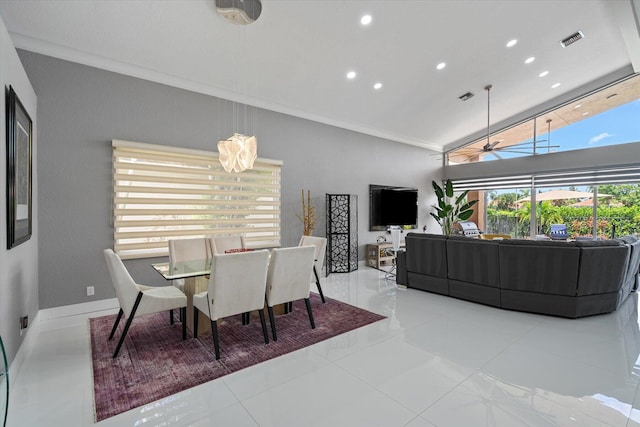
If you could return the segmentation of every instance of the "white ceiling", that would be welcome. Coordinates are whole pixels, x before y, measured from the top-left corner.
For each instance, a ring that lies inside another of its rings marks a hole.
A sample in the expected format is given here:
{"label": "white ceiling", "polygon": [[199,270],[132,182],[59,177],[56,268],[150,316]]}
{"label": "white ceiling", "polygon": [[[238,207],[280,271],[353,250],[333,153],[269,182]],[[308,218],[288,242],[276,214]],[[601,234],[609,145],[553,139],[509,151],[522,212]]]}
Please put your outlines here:
{"label": "white ceiling", "polygon": [[[373,135],[438,150],[486,129],[487,111],[485,86],[491,83],[491,123],[498,123],[635,63],[638,70],[640,39],[632,5],[639,0],[392,0],[388,1],[264,0],[261,18],[249,26],[236,26],[217,16],[213,0],[153,1],[62,0],[36,1],[0,0],[0,13],[16,47],[233,100]],[[558,41],[580,29],[586,38],[563,50]],[[365,12],[373,15],[373,22],[365,28],[358,21]],[[458,97],[470,90],[476,97],[462,103]],[[348,70],[356,70],[357,78],[351,81],[344,78]],[[514,37],[518,44],[510,49],[504,45]],[[377,92],[371,87],[379,80],[384,86]],[[435,67],[444,60],[448,66],[439,72]],[[534,63],[524,65],[525,58],[535,56]],[[550,72],[546,78],[537,77],[544,69]]]}

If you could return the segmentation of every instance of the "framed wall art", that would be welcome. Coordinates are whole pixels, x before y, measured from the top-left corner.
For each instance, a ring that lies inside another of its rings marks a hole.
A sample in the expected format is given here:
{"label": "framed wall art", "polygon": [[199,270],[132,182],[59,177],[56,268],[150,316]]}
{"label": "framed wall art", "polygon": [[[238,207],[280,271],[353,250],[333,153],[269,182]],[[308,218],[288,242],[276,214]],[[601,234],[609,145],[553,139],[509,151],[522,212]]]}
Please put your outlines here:
{"label": "framed wall art", "polygon": [[7,164],[7,249],[10,249],[30,239],[32,232],[32,120],[11,85],[5,90],[6,106]]}

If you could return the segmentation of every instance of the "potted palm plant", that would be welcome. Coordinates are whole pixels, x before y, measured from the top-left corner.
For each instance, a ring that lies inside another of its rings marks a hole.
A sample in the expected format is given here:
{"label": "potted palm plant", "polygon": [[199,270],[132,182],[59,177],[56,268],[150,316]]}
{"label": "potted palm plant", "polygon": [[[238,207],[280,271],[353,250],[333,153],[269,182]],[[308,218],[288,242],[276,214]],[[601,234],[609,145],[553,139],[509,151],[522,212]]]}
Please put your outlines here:
{"label": "potted palm plant", "polygon": [[438,200],[438,205],[433,205],[435,211],[429,214],[439,223],[442,228],[443,234],[447,235],[451,234],[453,224],[458,221],[466,221],[471,217],[474,211],[472,208],[479,200],[466,201],[468,190],[464,191],[454,199],[454,190],[452,182],[449,178],[442,188],[436,181],[432,181],[432,185]]}

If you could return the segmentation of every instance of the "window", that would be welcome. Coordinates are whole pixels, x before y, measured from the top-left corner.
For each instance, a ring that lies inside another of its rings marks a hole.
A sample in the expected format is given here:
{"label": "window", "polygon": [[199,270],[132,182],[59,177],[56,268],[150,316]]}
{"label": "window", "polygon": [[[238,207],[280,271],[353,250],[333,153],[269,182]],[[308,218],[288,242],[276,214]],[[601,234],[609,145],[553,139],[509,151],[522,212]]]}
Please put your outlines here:
{"label": "window", "polygon": [[481,192],[479,209],[483,208],[485,216],[483,229],[486,234],[496,234],[509,235],[515,238],[529,238],[530,230],[530,213],[526,204],[520,201],[530,195],[530,188],[511,188]]}
{"label": "window", "polygon": [[281,191],[280,172],[282,162],[257,158],[253,169],[238,173],[226,173],[218,160],[218,153],[115,140],[111,143],[113,147],[114,207],[114,230],[115,250],[123,259],[163,256],[168,254],[168,239],[201,237],[213,235],[243,235],[248,246],[252,248],[276,247],[280,245],[280,219]]}
{"label": "window", "polygon": [[[482,216],[479,220],[479,226],[486,234],[508,234],[517,238],[526,238],[530,235],[549,235],[551,224],[563,224],[567,226],[568,233],[571,238],[588,237],[607,238],[640,232],[640,165],[623,167],[595,169],[503,177],[479,178],[453,180],[454,186],[459,190],[478,191],[479,204],[477,209]],[[535,193],[535,203],[532,207],[531,192]]]}
{"label": "window", "polygon": [[448,153],[447,157],[449,164],[457,164],[490,161],[611,145],[640,142],[640,128],[637,124],[637,118],[640,113],[640,75],[636,75],[605,88],[565,104],[527,120],[491,134],[489,140],[484,136]]}

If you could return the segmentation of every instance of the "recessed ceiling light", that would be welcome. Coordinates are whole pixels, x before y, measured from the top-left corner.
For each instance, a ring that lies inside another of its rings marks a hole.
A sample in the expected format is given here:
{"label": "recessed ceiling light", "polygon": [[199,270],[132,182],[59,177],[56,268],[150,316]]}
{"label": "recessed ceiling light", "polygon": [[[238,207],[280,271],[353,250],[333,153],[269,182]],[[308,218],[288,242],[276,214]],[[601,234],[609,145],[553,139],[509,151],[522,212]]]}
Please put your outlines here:
{"label": "recessed ceiling light", "polygon": [[350,79],[354,79],[356,76],[356,72],[354,71],[349,71],[346,75],[347,78]]}
{"label": "recessed ceiling light", "polygon": [[544,71],[538,75],[540,76],[538,77],[544,77],[548,75],[549,73],[549,71]]}
{"label": "recessed ceiling light", "polygon": [[382,83],[378,82],[374,84],[373,88],[376,90],[378,90],[382,88]]}
{"label": "recessed ceiling light", "polygon": [[363,25],[369,25],[372,21],[372,16],[367,14],[361,17],[360,22]]}
{"label": "recessed ceiling light", "polygon": [[512,47],[516,45],[518,41],[517,39],[513,39],[508,42],[507,42],[506,46],[508,47]]}
{"label": "recessed ceiling light", "polygon": [[551,88],[556,88],[560,86],[560,83],[556,83],[552,85]]}
{"label": "recessed ceiling light", "polygon": [[436,67],[439,70],[441,70],[445,68],[446,67],[446,63],[444,62],[439,63]]}
{"label": "recessed ceiling light", "polygon": [[585,116],[589,114],[589,112],[585,112],[581,115]]}
{"label": "recessed ceiling light", "polygon": [[529,64],[533,62],[535,59],[535,57],[531,56],[533,57],[530,57],[525,60],[525,64]]}
{"label": "recessed ceiling light", "polygon": [[578,104],[574,106],[574,109],[577,109],[581,107],[581,104]]}

